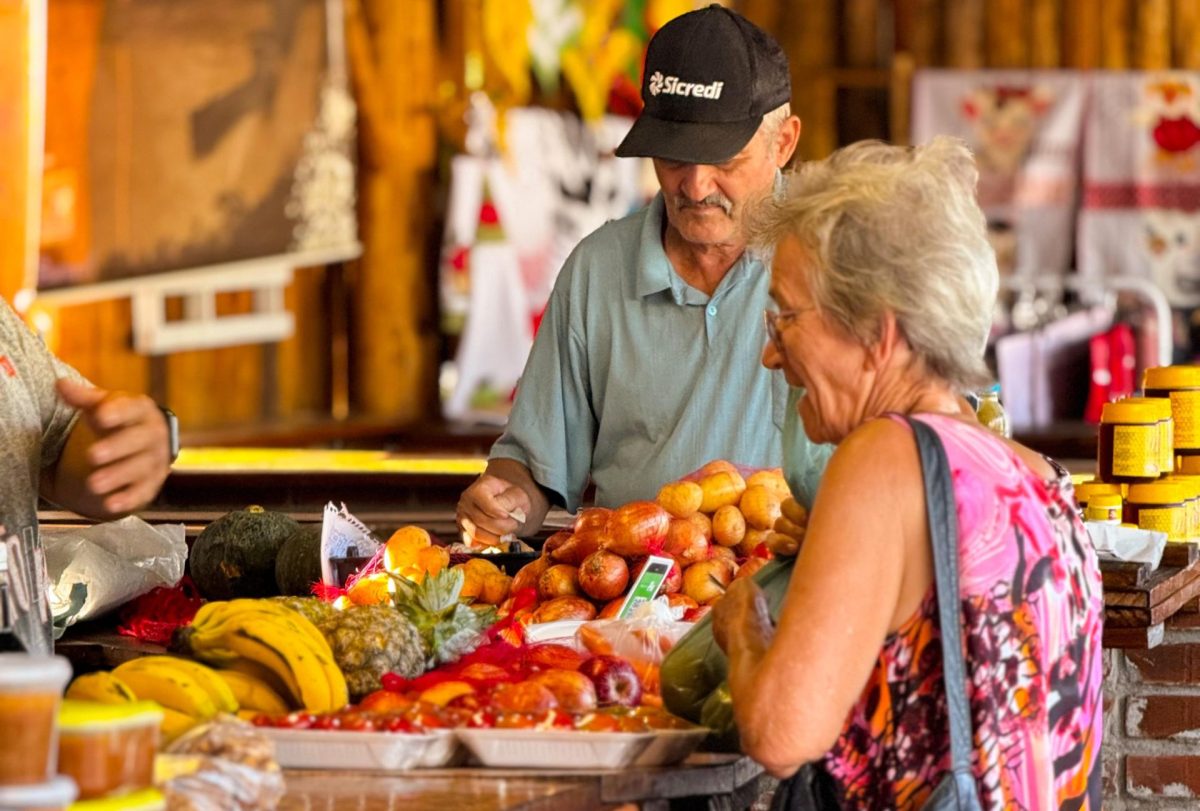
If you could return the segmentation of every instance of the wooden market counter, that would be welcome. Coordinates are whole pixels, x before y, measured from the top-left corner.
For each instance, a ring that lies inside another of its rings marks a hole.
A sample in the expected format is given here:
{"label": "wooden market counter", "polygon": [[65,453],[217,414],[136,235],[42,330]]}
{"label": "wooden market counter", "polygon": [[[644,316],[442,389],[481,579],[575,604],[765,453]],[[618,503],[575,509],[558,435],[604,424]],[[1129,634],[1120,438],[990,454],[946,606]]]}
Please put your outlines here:
{"label": "wooden market counter", "polygon": [[676,767],[586,772],[478,769],[466,768],[414,771],[399,773],[285,770],[287,793],[278,808],[282,811],[353,807],[359,811],[387,811],[398,808],[414,811],[582,811],[617,808],[632,803],[647,811],[680,807],[747,809],[764,789],[763,769],[746,756],[698,753]]}

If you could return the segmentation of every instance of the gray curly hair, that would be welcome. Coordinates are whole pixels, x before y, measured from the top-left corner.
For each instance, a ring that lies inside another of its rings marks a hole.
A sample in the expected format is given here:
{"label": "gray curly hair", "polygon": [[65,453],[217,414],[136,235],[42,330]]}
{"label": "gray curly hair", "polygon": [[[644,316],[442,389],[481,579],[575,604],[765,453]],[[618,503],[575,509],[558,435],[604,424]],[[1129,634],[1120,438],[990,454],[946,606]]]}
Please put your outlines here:
{"label": "gray curly hair", "polygon": [[747,229],[751,244],[768,255],[783,237],[793,236],[817,258],[807,281],[818,309],[867,346],[879,338],[884,313],[894,312],[900,332],[930,372],[963,390],[988,384],[992,378],[983,359],[998,288],[998,272],[994,253],[986,237],[986,220],[974,196],[978,173],[971,152],[961,140],[939,136],[924,146],[905,148],[870,140],[847,146],[823,160],[804,163],[790,174],[784,195],[763,199],[748,212]]}

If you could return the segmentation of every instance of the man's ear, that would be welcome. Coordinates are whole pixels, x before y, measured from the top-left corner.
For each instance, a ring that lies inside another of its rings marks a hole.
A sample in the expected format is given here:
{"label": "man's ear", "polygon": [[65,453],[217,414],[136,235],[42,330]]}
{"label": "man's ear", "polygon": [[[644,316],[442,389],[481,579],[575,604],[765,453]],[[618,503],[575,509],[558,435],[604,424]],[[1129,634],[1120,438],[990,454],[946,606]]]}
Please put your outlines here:
{"label": "man's ear", "polygon": [[775,142],[775,158],[776,166],[782,169],[790,160],[797,149],[802,127],[801,121],[797,116],[791,115],[783,122]]}

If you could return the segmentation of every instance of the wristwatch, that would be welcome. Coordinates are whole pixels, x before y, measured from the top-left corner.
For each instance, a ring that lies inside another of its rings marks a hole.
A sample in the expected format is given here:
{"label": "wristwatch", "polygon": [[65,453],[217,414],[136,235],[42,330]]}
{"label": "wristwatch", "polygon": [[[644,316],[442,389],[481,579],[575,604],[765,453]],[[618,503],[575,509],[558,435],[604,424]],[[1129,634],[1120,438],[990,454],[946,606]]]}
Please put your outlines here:
{"label": "wristwatch", "polygon": [[175,413],[168,408],[160,405],[159,408],[165,419],[168,430],[168,446],[169,462],[174,463],[179,455],[180,447],[179,422]]}

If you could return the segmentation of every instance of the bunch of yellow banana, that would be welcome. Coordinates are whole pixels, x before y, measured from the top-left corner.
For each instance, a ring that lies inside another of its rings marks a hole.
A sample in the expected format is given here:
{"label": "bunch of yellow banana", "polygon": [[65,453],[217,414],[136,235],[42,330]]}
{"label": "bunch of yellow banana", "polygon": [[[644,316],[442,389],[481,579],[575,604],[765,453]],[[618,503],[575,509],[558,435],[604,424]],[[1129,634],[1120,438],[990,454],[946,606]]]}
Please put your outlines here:
{"label": "bunch of yellow banana", "polygon": [[130,687],[109,671],[98,671],[77,676],[67,688],[65,695],[67,699],[87,701],[109,704],[120,704],[136,701],[137,697]]}
{"label": "bunch of yellow banana", "polygon": [[230,669],[217,670],[218,675],[225,681],[238,701],[240,708],[239,715],[243,717],[252,717],[261,713],[273,715],[283,715],[289,711],[288,703],[271,684],[262,678],[242,671]]}
{"label": "bunch of yellow banana", "polygon": [[164,739],[168,742],[194,726],[210,719],[221,712],[236,713],[240,707],[234,693],[216,671],[200,663],[170,656],[147,656],[125,662],[108,674],[112,681],[126,686],[138,699],[154,701],[163,707],[164,717],[161,728]]}
{"label": "bunch of yellow banana", "polygon": [[207,604],[201,608],[181,638],[195,658],[256,677],[282,699],[289,699],[297,706],[315,712],[326,712],[341,709],[349,700],[345,678],[337,666],[328,643],[317,628],[302,615],[278,603],[264,600],[240,599]]}

